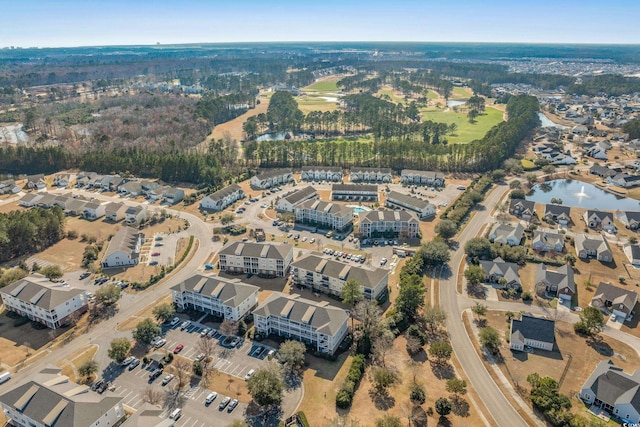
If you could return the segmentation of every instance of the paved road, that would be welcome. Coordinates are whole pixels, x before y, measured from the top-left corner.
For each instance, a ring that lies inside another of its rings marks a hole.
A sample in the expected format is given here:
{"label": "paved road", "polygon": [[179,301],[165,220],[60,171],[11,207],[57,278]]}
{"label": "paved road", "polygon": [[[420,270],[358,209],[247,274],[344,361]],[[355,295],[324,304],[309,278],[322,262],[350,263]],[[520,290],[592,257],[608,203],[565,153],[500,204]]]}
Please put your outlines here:
{"label": "paved road", "polygon": [[440,285],[440,305],[447,313],[449,320],[447,327],[453,348],[462,368],[488,410],[487,417],[492,417],[495,424],[500,426],[527,427],[527,423],[505,397],[493,380],[474,348],[461,320],[461,314],[464,306],[460,306],[456,289],[458,281],[458,267],[464,260],[464,243],[477,235],[481,228],[489,219],[491,210],[509,189],[507,185],[501,185],[494,189],[480,207],[480,211],[475,214],[458,237],[460,244],[459,250],[454,251],[450,262],[451,270],[445,268],[441,274]]}

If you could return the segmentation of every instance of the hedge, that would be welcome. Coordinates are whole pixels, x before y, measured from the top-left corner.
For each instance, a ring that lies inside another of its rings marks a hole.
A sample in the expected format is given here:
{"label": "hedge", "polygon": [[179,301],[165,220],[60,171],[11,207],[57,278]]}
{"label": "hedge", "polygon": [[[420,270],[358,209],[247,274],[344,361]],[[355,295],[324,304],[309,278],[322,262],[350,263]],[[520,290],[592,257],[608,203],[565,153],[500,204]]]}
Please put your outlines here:
{"label": "hedge", "polygon": [[354,393],[364,373],[366,365],[364,355],[358,353],[353,359],[346,379],[341,388],[336,396],[336,405],[338,408],[345,409],[351,405]]}

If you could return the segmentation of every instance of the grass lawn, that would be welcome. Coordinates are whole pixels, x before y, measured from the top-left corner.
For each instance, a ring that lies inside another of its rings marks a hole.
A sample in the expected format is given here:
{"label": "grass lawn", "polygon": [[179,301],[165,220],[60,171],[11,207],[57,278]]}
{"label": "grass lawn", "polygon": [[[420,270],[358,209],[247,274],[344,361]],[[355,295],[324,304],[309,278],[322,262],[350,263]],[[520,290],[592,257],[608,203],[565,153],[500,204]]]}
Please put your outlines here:
{"label": "grass lawn", "polygon": [[456,112],[452,110],[445,111],[421,110],[423,120],[430,120],[449,124],[454,122],[458,127],[454,135],[447,135],[448,143],[466,143],[476,139],[480,139],[495,125],[503,121],[503,113],[500,111],[491,107],[487,107],[484,113],[477,118],[475,123],[469,123],[466,113]]}
{"label": "grass lawn", "polygon": [[464,99],[469,98],[473,95],[470,89],[461,87],[454,87],[451,94],[450,99]]}
{"label": "grass lawn", "polygon": [[305,96],[300,96],[295,98],[301,111],[305,114],[307,114],[312,111],[322,111],[322,112],[335,110],[339,107],[337,103],[326,99],[321,96],[311,95],[307,95]]}
{"label": "grass lawn", "polygon": [[427,95],[427,99],[435,100],[436,99],[440,98],[440,96],[436,91],[432,90],[428,90]]}
{"label": "grass lawn", "polygon": [[521,164],[524,170],[532,170],[537,169],[537,168],[533,161],[532,161],[528,159],[521,159]]}
{"label": "grass lawn", "polygon": [[340,89],[337,86],[337,81],[340,79],[333,77],[335,78],[330,78],[321,80],[314,83],[302,89],[303,91],[326,92],[336,92]]}
{"label": "grass lawn", "polygon": [[378,91],[377,94],[380,98],[382,95],[386,95],[390,97],[391,101],[395,103],[404,104],[406,103],[404,98],[399,97],[393,89],[389,86],[383,86],[383,88]]}

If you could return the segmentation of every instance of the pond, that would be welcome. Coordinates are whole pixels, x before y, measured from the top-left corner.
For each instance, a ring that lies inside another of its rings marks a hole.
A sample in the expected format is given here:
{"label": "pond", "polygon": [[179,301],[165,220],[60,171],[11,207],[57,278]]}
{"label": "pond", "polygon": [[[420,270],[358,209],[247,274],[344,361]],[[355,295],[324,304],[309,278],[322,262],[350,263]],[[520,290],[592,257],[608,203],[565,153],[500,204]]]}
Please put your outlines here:
{"label": "pond", "polygon": [[562,199],[562,205],[567,206],[591,209],[599,209],[605,211],[623,210],[640,211],[640,202],[635,199],[620,197],[605,191],[591,184],[575,180],[570,180],[560,179],[545,182],[534,186],[531,193],[525,197],[527,200],[542,203],[551,203],[551,198]]}
{"label": "pond", "polygon": [[447,103],[447,107],[452,107],[464,105],[467,102],[463,100],[448,100]]}
{"label": "pond", "polygon": [[[281,141],[285,140],[286,133],[284,132],[279,132],[277,133],[270,133],[261,135],[256,138],[256,141],[260,142],[267,141]],[[298,138],[304,137],[308,137],[310,135],[304,134],[298,134],[294,136]]]}
{"label": "pond", "polygon": [[560,125],[554,122],[550,119],[543,113],[538,111],[538,115],[541,123],[541,127],[545,128],[554,127],[560,129],[568,128],[566,126]]}

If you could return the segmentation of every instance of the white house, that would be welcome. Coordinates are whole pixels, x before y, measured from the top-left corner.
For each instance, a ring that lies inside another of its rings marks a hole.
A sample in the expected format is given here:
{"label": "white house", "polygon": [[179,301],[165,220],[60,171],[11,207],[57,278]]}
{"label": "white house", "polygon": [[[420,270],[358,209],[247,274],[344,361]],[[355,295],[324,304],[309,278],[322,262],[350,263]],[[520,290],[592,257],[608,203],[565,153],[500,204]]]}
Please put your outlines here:
{"label": "white house", "polygon": [[105,216],[106,210],[106,205],[97,202],[91,201],[93,202],[88,202],[84,205],[83,212],[83,216],[85,219],[94,220]]}
{"label": "white house", "polygon": [[343,176],[343,171],[341,167],[323,166],[303,166],[301,172],[301,181],[329,181],[338,182],[342,180]]}
{"label": "white house", "polygon": [[39,201],[43,198],[43,194],[33,193],[28,193],[21,198],[19,202],[19,205],[23,207],[32,207],[36,206]]}
{"label": "white house", "polygon": [[443,172],[426,171],[403,169],[401,172],[401,182],[411,185],[411,184],[431,186],[438,187],[443,187],[445,183],[445,176]]}
{"label": "white house", "polygon": [[219,211],[224,209],[236,201],[244,198],[245,194],[241,187],[236,184],[232,184],[207,196],[201,200],[199,208],[214,211]]}
{"label": "white house", "polygon": [[640,185],[640,175],[629,175],[625,173],[619,173],[619,174],[607,178],[606,181],[612,184],[625,188],[631,188]]}
{"label": "white house", "polygon": [[523,351],[526,347],[530,347],[549,351],[553,350],[555,339],[555,321],[526,315],[522,315],[520,320],[516,319],[511,319],[511,326],[510,347],[512,350]]}
{"label": "white house", "polygon": [[72,175],[70,174],[56,174],[54,177],[53,182],[53,186],[65,188],[69,185],[72,179]]}
{"label": "white house", "polygon": [[379,268],[369,268],[335,260],[317,253],[312,253],[298,259],[292,263],[291,275],[294,284],[320,292],[339,295],[345,282],[352,279],[360,283],[365,298],[371,300],[377,299],[387,291],[389,270]]}
{"label": "white house", "polygon": [[208,276],[200,274],[196,274],[179,283],[171,288],[174,303],[182,309],[194,309],[199,311],[228,319],[234,322],[241,320],[258,302],[258,287],[244,283],[237,279],[230,279],[217,276]]}
{"label": "white house", "polygon": [[311,199],[316,198],[318,195],[317,191],[311,186],[306,187],[293,191],[277,200],[276,207],[277,210],[283,212],[294,212],[294,207],[298,204],[304,201]]}
{"label": "white house", "polygon": [[91,391],[88,386],[75,383],[66,376],[62,375],[62,369],[52,365],[46,365],[41,371],[29,376],[5,392],[0,397],[0,405],[3,410],[7,425],[22,427],[73,427],[78,426],[97,427],[118,426],[125,416],[123,404],[123,398],[109,391],[101,394]]}
{"label": "white house", "polygon": [[356,167],[352,167],[350,171],[350,178],[351,182],[362,182],[385,183],[390,183],[392,180],[392,170],[389,168],[378,168]]}
{"label": "white house", "polygon": [[125,219],[126,223],[130,225],[139,224],[145,220],[149,217],[149,211],[141,206],[137,205],[135,206],[129,206],[125,211]]}
{"label": "white house", "polygon": [[404,209],[416,213],[420,219],[427,218],[436,215],[436,206],[426,200],[394,191],[390,191],[386,197],[385,206],[396,209]]}
{"label": "white house", "polygon": [[627,228],[631,230],[637,230],[640,226],[640,212],[634,211],[619,211],[616,215],[617,219]]}
{"label": "white house", "polygon": [[0,295],[6,309],[27,317],[31,320],[41,323],[52,329],[56,329],[67,324],[70,316],[74,313],[82,314],[87,311],[88,300],[85,291],[81,289],[69,287],[63,284],[51,282],[43,276],[37,274],[33,274],[0,289]]}
{"label": "white house", "polygon": [[353,208],[338,204],[322,201],[318,199],[309,199],[297,204],[294,208],[294,212],[297,222],[314,225],[323,228],[330,228],[336,230],[343,230],[351,226],[353,221]]}
{"label": "white house", "polygon": [[420,222],[416,214],[412,212],[400,211],[377,210],[358,213],[359,222],[358,223],[358,231],[361,237],[365,238],[378,237],[388,237],[415,238],[420,234],[419,226]]}
{"label": "white house", "polygon": [[36,175],[31,175],[27,176],[27,183],[26,187],[29,189],[39,190],[47,188],[46,187],[45,177],[44,174],[34,174]]}
{"label": "white house", "polygon": [[595,405],[621,420],[628,425],[636,425],[640,423],[640,370],[636,370],[632,375],[625,373],[622,368],[615,366],[611,360],[603,360],[597,366],[581,388],[580,398],[589,405]]}
{"label": "white house", "polygon": [[505,262],[502,258],[498,257],[492,261],[481,260],[479,264],[482,268],[485,274],[485,282],[498,284],[502,282],[504,287],[516,289],[520,289],[522,285],[519,277],[517,264],[509,262]]}
{"label": "white house", "polygon": [[135,197],[142,195],[143,190],[142,189],[142,184],[138,181],[129,181],[118,186],[117,190],[121,196],[125,196],[129,195]]}
{"label": "white house", "polygon": [[184,190],[174,187],[167,186],[162,193],[162,197],[163,201],[167,203],[172,205],[177,203],[183,200],[185,195]]}
{"label": "white house", "polygon": [[251,187],[257,189],[265,189],[295,181],[291,169],[272,169],[263,171],[251,178],[250,183]]}
{"label": "white house", "polygon": [[122,203],[116,202],[111,202],[105,205],[105,220],[113,222],[119,222],[125,218],[125,213],[128,207]]}
{"label": "white house", "polygon": [[10,179],[6,180],[0,181],[0,195],[5,194],[16,194],[20,192],[22,190],[21,187],[16,184],[14,180]]}
{"label": "white house", "polygon": [[288,273],[290,265],[293,259],[293,246],[288,244],[257,243],[247,242],[233,242],[223,247],[219,252],[219,266],[221,271],[232,273],[239,273],[256,274],[271,277],[283,277]]}
{"label": "white house", "polygon": [[103,268],[127,267],[139,264],[140,253],[141,247],[145,240],[144,234],[138,232],[134,229],[130,227],[123,227],[113,236],[103,257],[102,264]]}
{"label": "white house", "polygon": [[329,354],[334,354],[347,334],[349,314],[344,310],[324,302],[317,302],[301,298],[297,295],[286,295],[275,291],[258,307],[253,311],[255,331],[265,335],[274,334],[285,338],[298,340],[312,346],[318,351]]}
{"label": "white house", "polygon": [[627,243],[623,246],[623,250],[629,261],[632,265],[636,266],[640,266],[640,245]]}

